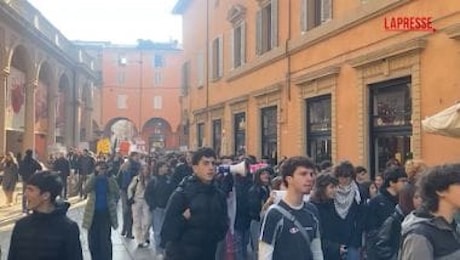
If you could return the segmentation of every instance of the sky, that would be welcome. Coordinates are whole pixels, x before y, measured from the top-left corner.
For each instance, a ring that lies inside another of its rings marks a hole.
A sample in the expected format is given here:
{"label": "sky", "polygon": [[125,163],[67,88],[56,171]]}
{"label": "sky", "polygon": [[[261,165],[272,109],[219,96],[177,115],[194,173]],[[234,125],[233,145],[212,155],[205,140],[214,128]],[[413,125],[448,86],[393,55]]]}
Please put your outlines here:
{"label": "sky", "polygon": [[27,0],[33,5],[62,33],[70,40],[95,41],[109,41],[114,44],[136,44],[138,39],[149,39],[155,42],[168,42],[171,40],[177,40],[182,43],[181,16],[172,14],[172,10],[177,0],[74,0]]}

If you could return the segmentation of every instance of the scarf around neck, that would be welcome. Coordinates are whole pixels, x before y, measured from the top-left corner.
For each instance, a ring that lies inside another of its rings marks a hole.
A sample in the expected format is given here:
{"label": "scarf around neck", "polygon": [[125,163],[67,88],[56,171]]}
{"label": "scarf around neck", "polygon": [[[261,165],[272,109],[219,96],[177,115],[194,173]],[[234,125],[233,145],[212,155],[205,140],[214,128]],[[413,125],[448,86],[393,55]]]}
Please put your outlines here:
{"label": "scarf around neck", "polygon": [[337,188],[337,192],[334,201],[335,209],[338,215],[343,219],[345,219],[354,200],[359,204],[361,202],[361,198],[358,186],[357,185],[353,180],[348,186],[343,187],[339,186]]}

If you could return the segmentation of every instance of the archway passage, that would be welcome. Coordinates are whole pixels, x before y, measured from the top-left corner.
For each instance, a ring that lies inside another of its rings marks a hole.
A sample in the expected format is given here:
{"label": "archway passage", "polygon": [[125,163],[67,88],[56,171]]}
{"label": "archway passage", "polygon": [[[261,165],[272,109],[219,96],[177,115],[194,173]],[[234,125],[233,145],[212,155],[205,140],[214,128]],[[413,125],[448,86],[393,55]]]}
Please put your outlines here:
{"label": "archway passage", "polygon": [[126,118],[112,118],[106,125],[104,131],[104,136],[110,138],[111,146],[113,150],[119,150],[125,155],[129,152],[120,150],[121,144],[124,144],[128,142],[132,143],[135,137],[137,137],[139,132],[134,123],[130,119]]}
{"label": "archway passage", "polygon": [[142,136],[146,143],[147,149],[151,152],[165,150],[173,150],[178,149],[178,143],[177,136],[173,132],[171,126],[168,121],[167,121],[162,118],[152,118],[143,125],[142,132]]}

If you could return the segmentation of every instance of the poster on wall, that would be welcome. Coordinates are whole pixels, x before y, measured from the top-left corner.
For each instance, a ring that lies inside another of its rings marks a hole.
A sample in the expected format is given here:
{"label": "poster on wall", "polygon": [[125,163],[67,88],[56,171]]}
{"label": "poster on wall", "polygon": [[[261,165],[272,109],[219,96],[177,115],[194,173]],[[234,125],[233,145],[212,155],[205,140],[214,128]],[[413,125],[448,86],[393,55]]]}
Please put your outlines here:
{"label": "poster on wall", "polygon": [[6,104],[6,128],[11,130],[24,131],[25,105],[25,73],[11,66],[10,73],[8,77],[7,89]]}
{"label": "poster on wall", "polygon": [[38,86],[35,92],[35,130],[39,132],[47,132],[47,120],[48,116],[47,95],[48,88],[49,86],[45,83],[41,81],[39,81]]}

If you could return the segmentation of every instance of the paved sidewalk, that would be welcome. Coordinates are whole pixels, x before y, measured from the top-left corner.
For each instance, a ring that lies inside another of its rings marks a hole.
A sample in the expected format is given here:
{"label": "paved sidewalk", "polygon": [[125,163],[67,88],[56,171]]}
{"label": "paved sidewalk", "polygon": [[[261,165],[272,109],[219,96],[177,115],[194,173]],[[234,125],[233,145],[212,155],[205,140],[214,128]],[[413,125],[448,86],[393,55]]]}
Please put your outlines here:
{"label": "paved sidewalk", "polygon": [[[156,259],[153,243],[149,248],[138,249],[135,240],[127,239],[121,236],[120,229],[116,230],[112,230],[113,254],[113,260],[152,260]],[[88,248],[87,235],[87,231],[81,227],[84,210],[84,208],[86,201],[81,201],[72,205],[68,213],[68,216],[79,224],[80,228],[80,238],[82,245],[84,260],[91,260],[90,254]],[[2,255],[1,260],[6,260],[7,255],[10,242],[11,232],[13,224],[1,227],[0,228],[0,246],[2,250]],[[118,217],[121,223],[121,213]]]}
{"label": "paved sidewalk", "polygon": [[[13,206],[9,207],[5,206],[6,202],[6,198],[3,192],[4,191],[0,191],[0,227],[13,223],[24,215],[22,211],[22,182],[18,182],[15,191],[13,199]],[[81,201],[78,196],[67,199],[72,204],[76,203]]]}

